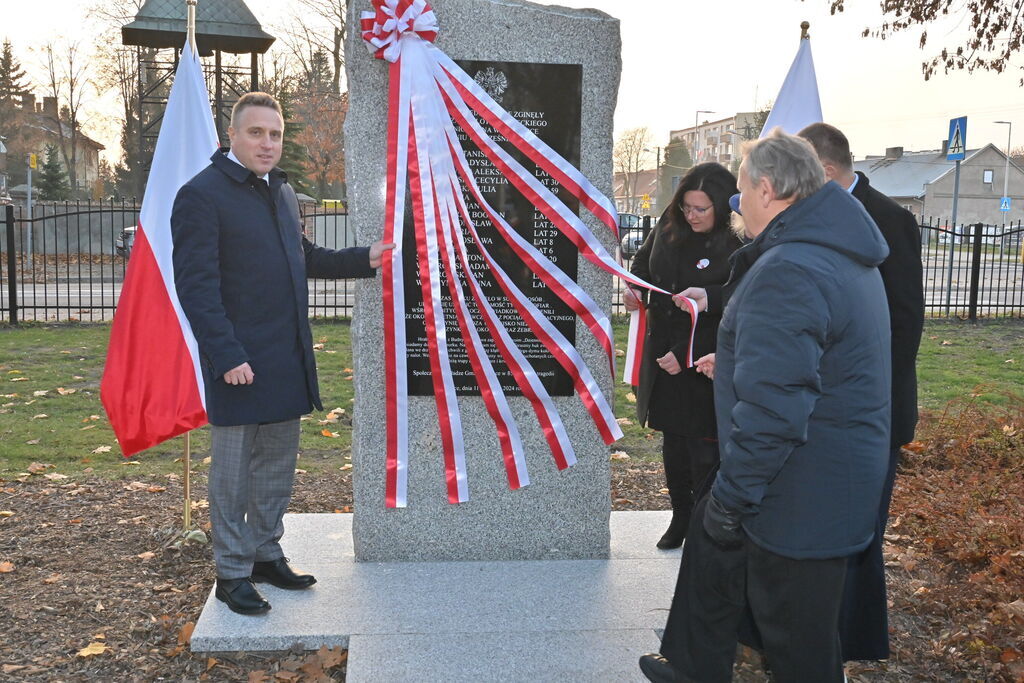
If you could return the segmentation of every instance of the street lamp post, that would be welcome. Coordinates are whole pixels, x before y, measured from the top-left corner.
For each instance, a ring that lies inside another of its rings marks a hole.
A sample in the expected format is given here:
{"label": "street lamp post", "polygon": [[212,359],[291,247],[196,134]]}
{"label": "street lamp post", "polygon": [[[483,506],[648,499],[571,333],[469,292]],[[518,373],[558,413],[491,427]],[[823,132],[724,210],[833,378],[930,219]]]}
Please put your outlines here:
{"label": "street lamp post", "polygon": [[698,110],[695,112],[694,143],[692,153],[692,165],[696,165],[697,161],[696,154],[697,156],[697,148],[699,144],[699,115],[702,113],[715,113],[711,110]]}
{"label": "street lamp post", "polygon": [[1006,158],[1004,174],[1004,186],[1003,197],[1008,197],[1008,183],[1010,159],[1011,142],[1012,126],[1012,122],[1008,121],[995,121],[996,124],[1004,124],[1008,126],[1008,139],[1006,149]]}
{"label": "street lamp post", "polygon": [[[660,185],[661,163],[661,153],[662,147],[656,145],[655,149],[656,153],[656,163],[655,204],[659,209],[661,208],[658,203],[660,196]],[[649,153],[651,150],[645,146],[644,151]]]}

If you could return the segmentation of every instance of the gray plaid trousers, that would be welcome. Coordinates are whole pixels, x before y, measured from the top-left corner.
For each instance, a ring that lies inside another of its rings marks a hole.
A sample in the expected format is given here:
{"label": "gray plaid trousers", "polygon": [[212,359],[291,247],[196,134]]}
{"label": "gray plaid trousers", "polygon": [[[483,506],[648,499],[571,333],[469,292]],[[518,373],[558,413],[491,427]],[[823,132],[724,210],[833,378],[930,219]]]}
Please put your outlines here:
{"label": "gray plaid trousers", "polygon": [[279,541],[284,532],[283,517],[288,507],[292,491],[299,440],[300,422],[298,418],[277,423],[233,426],[211,426],[212,448],[208,493],[217,577],[223,579],[235,579],[247,577],[251,574],[253,562],[274,560],[284,556]]}

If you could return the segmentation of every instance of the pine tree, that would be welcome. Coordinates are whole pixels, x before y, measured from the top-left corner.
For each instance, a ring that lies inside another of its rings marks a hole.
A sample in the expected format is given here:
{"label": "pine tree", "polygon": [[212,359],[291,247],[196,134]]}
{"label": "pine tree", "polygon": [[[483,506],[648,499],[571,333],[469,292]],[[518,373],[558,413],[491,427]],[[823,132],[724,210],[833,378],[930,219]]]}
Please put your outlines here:
{"label": "pine tree", "polygon": [[302,84],[306,93],[311,94],[318,94],[331,92],[331,85],[333,77],[333,73],[327,52],[321,47],[312,53],[308,68],[302,77]]}
{"label": "pine tree", "polygon": [[55,201],[61,201],[70,199],[71,193],[68,177],[60,162],[58,148],[54,145],[49,143],[46,147],[46,160],[42,167],[37,188],[41,199]]}
{"label": "pine tree", "polygon": [[12,45],[9,40],[5,40],[0,51],[0,108],[19,102],[22,95],[29,92],[29,87],[25,81],[26,75],[13,53]]}
{"label": "pine tree", "polygon": [[305,164],[308,159],[307,150],[299,141],[302,132],[305,128],[305,123],[296,119],[290,94],[284,89],[277,96],[278,101],[281,106],[285,125],[285,129],[282,156],[278,166],[288,174],[288,181],[297,193],[312,194],[309,180],[306,176]]}

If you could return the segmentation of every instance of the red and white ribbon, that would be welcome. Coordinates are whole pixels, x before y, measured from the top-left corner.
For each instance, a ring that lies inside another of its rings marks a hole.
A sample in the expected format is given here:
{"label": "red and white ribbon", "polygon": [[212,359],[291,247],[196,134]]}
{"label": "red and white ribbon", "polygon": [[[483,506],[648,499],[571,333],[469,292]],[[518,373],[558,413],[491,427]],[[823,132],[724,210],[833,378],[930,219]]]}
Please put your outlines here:
{"label": "red and white ribbon", "polygon": [[638,300],[638,308],[631,311],[626,354],[623,373],[623,382],[634,387],[639,386],[644,344],[646,337],[646,308],[642,302]]}
{"label": "red and white ribbon", "polygon": [[[397,243],[382,263],[387,420],[385,502],[388,508],[407,506],[408,442],[408,402],[402,256],[406,247],[416,249],[434,394],[437,408],[449,502],[464,502],[469,498],[461,420],[448,355],[448,335],[457,332],[446,327],[442,301],[442,272],[447,285],[460,336],[497,432],[511,489],[529,484],[522,440],[505,395],[469,311],[462,280],[485,326],[523,395],[530,401],[558,469],[569,467],[576,459],[570,440],[550,395],[498,316],[469,265],[467,233],[506,298],[572,380],[575,389],[606,444],[623,436],[598,382],[576,349],[497,263],[480,238],[466,205],[465,188],[512,251],[584,322],[614,367],[614,350],[610,320],[604,310],[568,275],[514,230],[484,199],[461,148],[455,125],[462,129],[510,182],[594,264],[632,284],[666,293],[623,270],[579,217],[487,135],[476,116],[502,134],[617,235],[617,215],[613,205],[581,173],[494,102],[475,81],[432,43],[438,31],[436,16],[425,0],[373,0],[374,11],[361,14],[362,36],[373,56],[390,62],[385,231],[384,240]],[[412,200],[415,245],[401,244],[407,182]]]}
{"label": "red and white ribbon", "polygon": [[693,355],[693,351],[695,332],[699,314],[696,301],[688,297],[677,296],[672,299],[675,303],[682,302],[689,313],[690,317],[690,330],[686,358],[676,360],[686,368],[690,368],[694,365]]}

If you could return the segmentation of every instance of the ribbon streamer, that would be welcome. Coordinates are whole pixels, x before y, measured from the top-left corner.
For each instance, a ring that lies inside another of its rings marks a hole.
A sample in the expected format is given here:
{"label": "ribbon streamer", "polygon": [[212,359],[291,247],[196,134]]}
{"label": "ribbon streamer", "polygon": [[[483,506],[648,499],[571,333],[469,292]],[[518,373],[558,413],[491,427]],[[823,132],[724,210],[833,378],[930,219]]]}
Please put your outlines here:
{"label": "ribbon streamer", "polygon": [[[506,138],[618,236],[615,206],[581,173],[497,104],[474,80],[432,43],[438,32],[436,16],[426,0],[373,0],[374,11],[361,13],[361,35],[373,56],[390,62],[385,225],[384,240],[396,243],[396,249],[385,253],[382,265],[383,286],[386,399],[386,458],[385,503],[390,509],[407,506],[408,444],[408,398],[402,254],[408,247],[416,250],[434,395],[438,413],[449,503],[469,500],[461,418],[448,356],[448,335],[456,333],[465,347],[489,415],[495,423],[510,487],[516,489],[529,483],[522,440],[505,395],[470,312],[466,291],[522,394],[529,400],[559,470],[576,463],[573,447],[551,397],[488,300],[471,267],[466,235],[516,312],[565,371],[607,445],[623,435],[594,375],[576,349],[495,261],[470,216],[465,194],[469,194],[507,245],[538,278],[583,321],[603,351],[614,374],[614,347],[609,316],[572,278],[513,229],[483,197],[460,145],[457,125],[521,194],[578,248],[580,254],[596,266],[636,286],[668,294],[631,274],[616,262],[582,220],[487,134],[477,117]],[[406,185],[410,188],[415,244],[402,244]],[[442,272],[458,329],[446,327],[442,298]]]}

